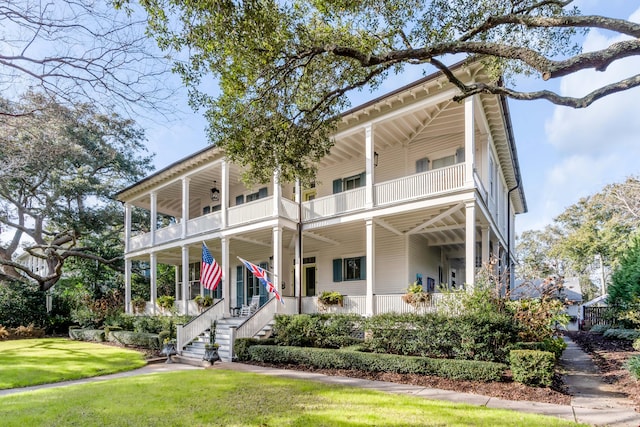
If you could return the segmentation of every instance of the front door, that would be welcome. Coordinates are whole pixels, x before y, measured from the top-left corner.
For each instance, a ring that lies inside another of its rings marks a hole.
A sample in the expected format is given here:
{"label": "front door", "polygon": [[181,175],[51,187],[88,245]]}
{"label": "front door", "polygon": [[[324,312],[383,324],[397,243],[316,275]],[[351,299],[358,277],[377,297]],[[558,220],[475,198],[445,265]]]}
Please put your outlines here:
{"label": "front door", "polygon": [[311,265],[303,265],[303,296],[307,296],[307,297],[316,295],[316,268],[315,263]]}

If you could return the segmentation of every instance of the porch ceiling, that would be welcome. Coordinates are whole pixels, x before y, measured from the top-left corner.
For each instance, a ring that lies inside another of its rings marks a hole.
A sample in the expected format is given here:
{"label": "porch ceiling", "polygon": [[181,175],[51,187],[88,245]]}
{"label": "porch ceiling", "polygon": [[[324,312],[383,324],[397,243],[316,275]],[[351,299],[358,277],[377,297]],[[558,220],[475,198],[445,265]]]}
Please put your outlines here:
{"label": "porch ceiling", "polygon": [[[430,246],[441,246],[452,252],[464,251],[465,243],[465,210],[463,204],[450,205],[417,210],[375,218],[377,238],[384,238],[385,234],[394,235],[409,235],[413,234],[423,236]],[[305,253],[317,251],[329,245],[339,248],[341,244],[357,239],[366,240],[364,221],[353,221],[319,229],[315,229],[304,233],[304,249]],[[480,225],[485,220],[476,212],[476,239],[480,238]]]}
{"label": "porch ceiling", "polygon": [[[210,199],[210,191],[213,186],[215,180],[218,188],[222,191],[222,186],[221,166],[218,162],[189,176],[190,198],[190,203],[189,210],[192,218],[201,215],[200,208],[203,201],[213,204]],[[157,199],[157,213],[177,217],[182,217],[182,183],[180,179],[175,179],[156,189]],[[227,164],[229,171],[229,185],[232,186],[241,182],[241,170],[236,166],[231,164]],[[151,205],[150,196],[148,193],[131,202],[134,206],[149,210]]]}
{"label": "porch ceiling", "polygon": [[[389,147],[400,144],[420,143],[428,141],[430,147],[435,151],[449,146],[452,140],[462,141],[464,137],[464,105],[450,100],[446,100],[438,103],[427,105],[419,104],[405,113],[377,121],[374,127],[374,150],[381,154]],[[331,150],[331,154],[321,160],[319,167],[323,168],[342,162],[357,159],[364,159],[365,135],[363,128],[358,128],[351,131],[346,131],[338,135]]]}

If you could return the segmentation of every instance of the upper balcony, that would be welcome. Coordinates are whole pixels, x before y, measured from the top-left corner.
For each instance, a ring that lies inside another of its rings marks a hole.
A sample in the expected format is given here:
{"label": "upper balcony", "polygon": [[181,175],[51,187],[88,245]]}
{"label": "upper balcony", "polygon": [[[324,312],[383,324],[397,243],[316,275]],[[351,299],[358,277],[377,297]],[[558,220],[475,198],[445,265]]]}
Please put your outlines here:
{"label": "upper balcony", "polygon": [[[389,206],[442,195],[464,188],[465,178],[465,163],[461,163],[450,166],[374,184],[374,207]],[[183,223],[175,223],[156,230],[153,237],[151,232],[134,236],[130,239],[129,251],[134,251],[187,238],[223,230],[223,211],[217,211],[188,220],[186,224],[186,233],[183,237]],[[295,202],[286,198],[280,198],[278,209],[274,209],[275,197],[271,196],[240,205],[229,207],[227,211],[227,228],[257,223],[276,218],[283,218],[296,222],[298,221],[298,207]],[[314,221],[365,210],[366,186],[353,189],[308,201],[302,203],[302,214],[304,222]]]}

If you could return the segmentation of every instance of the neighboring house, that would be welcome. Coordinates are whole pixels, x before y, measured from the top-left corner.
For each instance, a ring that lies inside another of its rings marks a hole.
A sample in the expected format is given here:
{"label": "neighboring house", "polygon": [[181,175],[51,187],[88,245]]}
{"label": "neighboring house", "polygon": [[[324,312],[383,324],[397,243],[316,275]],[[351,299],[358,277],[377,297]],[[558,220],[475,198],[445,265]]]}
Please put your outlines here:
{"label": "neighboring house", "polygon": [[[556,289],[556,282],[543,279],[537,279],[530,281],[516,281],[510,296],[513,300],[532,298],[540,298],[545,290],[547,295],[551,296],[560,300],[565,304],[565,308],[564,312],[569,316],[569,322],[564,329],[571,331],[575,331],[579,330],[580,322],[580,313],[582,301],[582,293],[578,277],[562,278],[562,285]],[[550,294],[549,287],[553,290]]]}
{"label": "neighboring house", "polygon": [[[34,256],[25,251],[16,257],[16,262],[24,266],[34,273],[41,276],[47,276],[48,272],[48,267],[47,263],[45,259]],[[50,312],[52,309],[52,298],[51,289],[46,292],[46,300],[45,300],[47,312]],[[25,277],[29,277],[26,274],[22,273]]]}
{"label": "neighboring house", "polygon": [[[504,270],[513,258],[515,215],[527,211],[507,103],[499,95],[479,94],[458,102],[451,100],[459,91],[438,72],[342,114],[331,153],[320,161],[315,185],[301,189],[294,183],[278,182],[276,174],[270,183],[247,189],[240,180],[242,168],[228,161],[220,148],[208,147],[163,169],[117,194],[125,207],[126,311],[131,312],[131,261],[136,260],[150,262],[152,312],[157,310],[155,284],[157,263],[176,265],[176,298],[180,313],[196,313],[193,297],[209,293],[200,286],[199,277],[202,241],[206,244],[223,270],[222,284],[215,298],[223,300],[212,309],[221,317],[260,294],[262,307],[251,322],[238,328],[236,336],[252,336],[277,313],[317,312],[317,295],[324,291],[337,291],[346,296],[340,311],[371,315],[382,312],[414,310],[401,300],[409,284],[421,278],[425,289],[434,292],[432,302],[437,305],[439,290],[472,286],[476,270],[493,255],[500,260],[499,267]],[[284,297],[285,305],[277,304],[237,258],[239,256],[274,272],[273,281]],[[133,207],[150,211],[150,233],[131,235],[131,216]],[[455,74],[466,83],[487,80],[480,63],[455,67]],[[155,219],[161,214],[177,218],[177,223],[160,228]],[[188,334],[209,325],[204,321]],[[303,236],[297,237],[299,223]]]}

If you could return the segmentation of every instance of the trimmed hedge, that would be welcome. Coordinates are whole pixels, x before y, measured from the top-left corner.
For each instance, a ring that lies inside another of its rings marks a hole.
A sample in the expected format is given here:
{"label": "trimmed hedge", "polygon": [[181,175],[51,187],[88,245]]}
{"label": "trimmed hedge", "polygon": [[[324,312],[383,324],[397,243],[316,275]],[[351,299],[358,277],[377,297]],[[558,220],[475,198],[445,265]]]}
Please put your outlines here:
{"label": "trimmed hedge", "polygon": [[531,350],[512,350],[510,353],[510,361],[511,369],[514,381],[527,385],[534,386],[552,386],[555,363],[555,357],[553,353],[545,351]]}
{"label": "trimmed hedge", "polygon": [[117,342],[126,346],[133,346],[154,349],[160,349],[161,346],[158,334],[140,332],[122,331],[111,331],[108,335],[109,341]]}
{"label": "trimmed hedge", "polygon": [[477,360],[483,361],[504,362],[508,361],[508,352],[518,340],[518,327],[509,314],[481,312],[452,317],[442,313],[430,313],[425,315],[409,314],[384,314],[374,316],[366,320],[365,327],[368,332],[368,338],[363,344],[367,350],[372,352],[419,356],[442,359]]}
{"label": "trimmed hedge", "polygon": [[512,349],[517,350],[532,350],[545,351],[553,353],[557,361],[560,358],[563,352],[567,345],[561,337],[556,337],[554,338],[548,338],[540,342],[519,342],[515,344]]}
{"label": "trimmed hedge", "polygon": [[396,373],[430,375],[459,380],[500,381],[507,366],[500,363],[476,361],[433,359],[424,357],[366,353],[355,351],[279,346],[250,345],[247,349],[251,360],[257,362],[284,364],[296,364],[310,366],[321,369],[353,369],[372,372],[392,372]]}
{"label": "trimmed hedge", "polygon": [[635,350],[640,351],[640,338],[636,338],[638,339],[635,339],[632,345]]}
{"label": "trimmed hedge", "polygon": [[252,360],[249,352],[249,348],[256,345],[276,345],[275,339],[271,338],[266,339],[246,338],[239,338],[235,340],[233,348],[234,352],[234,355],[238,362],[242,362]]}
{"label": "trimmed hedge", "polygon": [[101,342],[105,341],[105,334],[104,330],[92,329],[87,329],[69,328],[69,334],[70,338],[74,340],[85,341],[92,341]]}
{"label": "trimmed hedge", "polygon": [[356,314],[301,314],[299,315],[277,315],[275,319],[274,336],[278,345],[307,347],[330,348],[339,348],[349,346],[363,341],[353,335],[361,335],[363,318]]}
{"label": "trimmed hedge", "polygon": [[640,338],[640,330],[636,329],[611,328],[605,331],[603,335],[604,338],[616,339],[620,339],[632,341],[636,339]]}

